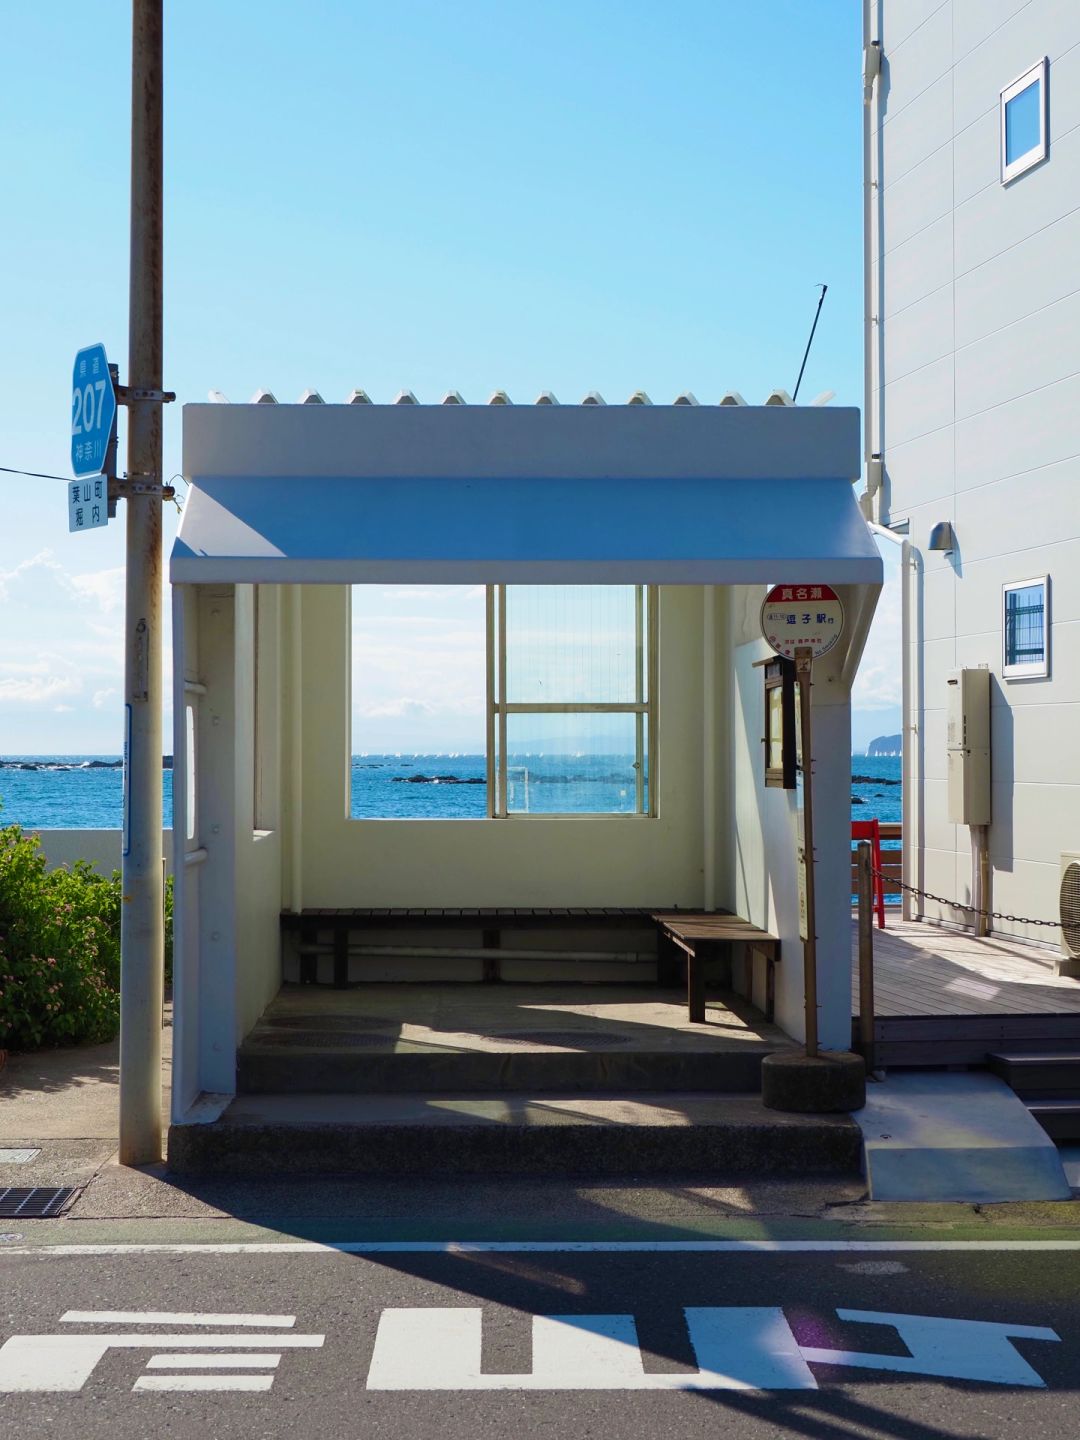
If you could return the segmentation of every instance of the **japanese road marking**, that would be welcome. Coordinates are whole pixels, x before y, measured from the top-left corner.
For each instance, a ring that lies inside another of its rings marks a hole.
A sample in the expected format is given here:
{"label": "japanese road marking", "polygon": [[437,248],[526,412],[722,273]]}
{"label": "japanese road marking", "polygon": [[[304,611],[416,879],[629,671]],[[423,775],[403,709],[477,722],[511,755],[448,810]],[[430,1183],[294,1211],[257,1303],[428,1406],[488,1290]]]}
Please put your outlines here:
{"label": "japanese road marking", "polygon": [[481,1372],[482,1310],[469,1307],[441,1308],[386,1308],[380,1320],[367,1383],[370,1390],[666,1390],[670,1391],[818,1389],[810,1364],[815,1363],[1026,1387],[1044,1387],[1045,1382],[1011,1344],[1013,1338],[1059,1341],[1059,1336],[1049,1328],[852,1310],[838,1310],[839,1319],[894,1327],[911,1352],[901,1356],[799,1346],[780,1308],[753,1307],[687,1308],[684,1313],[699,1368],[696,1373],[646,1373],[633,1315],[537,1316],[533,1319],[533,1367],[528,1374],[493,1374]]}
{"label": "japanese road marking", "polygon": [[3,1244],[0,1255],[111,1256],[157,1254],[256,1254],[260,1255],[385,1254],[481,1254],[485,1253],[560,1254],[723,1254],[952,1252],[983,1253],[1080,1251],[1080,1239],[1070,1240],[709,1240],[652,1241],[400,1241],[164,1242],[96,1244],[16,1245]]}

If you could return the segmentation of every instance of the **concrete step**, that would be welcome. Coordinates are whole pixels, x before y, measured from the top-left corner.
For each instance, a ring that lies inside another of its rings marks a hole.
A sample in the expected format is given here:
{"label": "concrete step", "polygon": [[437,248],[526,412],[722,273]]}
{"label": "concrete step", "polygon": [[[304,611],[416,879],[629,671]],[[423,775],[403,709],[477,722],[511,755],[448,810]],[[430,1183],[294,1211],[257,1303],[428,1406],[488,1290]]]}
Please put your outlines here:
{"label": "concrete step", "polygon": [[1071,1142],[1080,1141],[1080,1098],[1064,1097],[1033,1100],[1027,1102],[1027,1109],[1052,1139],[1058,1142]]}
{"label": "concrete step", "polygon": [[989,1068],[1007,1083],[1023,1099],[1053,1098],[1073,1095],[1080,1100],[1080,1052],[1058,1050],[1045,1053],[994,1053],[988,1056]]}
{"label": "concrete step", "polygon": [[174,1124],[169,1131],[168,1160],[171,1170],[184,1175],[270,1177],[301,1174],[423,1175],[510,1174],[589,1177],[656,1174],[716,1176],[858,1173],[861,1154],[860,1129],[849,1117],[790,1115],[764,1109],[758,1096],[697,1093],[619,1095],[459,1095],[428,1099],[408,1096],[306,1095],[239,1096],[211,1123]]}
{"label": "concrete step", "polygon": [[439,1049],[386,1037],[364,1035],[364,1048],[332,1048],[333,1037],[320,1037],[330,1043],[312,1047],[245,1042],[238,1054],[237,1085],[240,1094],[387,1094],[542,1093],[696,1091],[747,1093],[760,1091],[761,1061],[778,1046],[768,1042],[744,1041],[735,1049],[621,1049],[596,1046],[585,1034],[574,1049],[572,1040],[545,1049],[536,1035],[520,1047]]}

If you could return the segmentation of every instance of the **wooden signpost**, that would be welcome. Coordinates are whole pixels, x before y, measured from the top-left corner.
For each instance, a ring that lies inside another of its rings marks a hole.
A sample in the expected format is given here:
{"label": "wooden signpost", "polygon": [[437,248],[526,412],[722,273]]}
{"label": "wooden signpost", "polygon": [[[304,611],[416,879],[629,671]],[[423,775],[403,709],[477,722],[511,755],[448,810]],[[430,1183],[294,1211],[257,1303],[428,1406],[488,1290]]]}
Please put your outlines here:
{"label": "wooden signpost", "polygon": [[818,1053],[815,879],[813,824],[813,798],[812,685],[813,661],[830,651],[842,635],[844,620],[843,604],[832,588],[825,585],[778,585],[769,590],[761,609],[762,634],[773,651],[794,663],[798,690],[799,766],[797,775],[796,850],[799,891],[800,933],[804,943],[804,967],[806,1055],[814,1058]]}

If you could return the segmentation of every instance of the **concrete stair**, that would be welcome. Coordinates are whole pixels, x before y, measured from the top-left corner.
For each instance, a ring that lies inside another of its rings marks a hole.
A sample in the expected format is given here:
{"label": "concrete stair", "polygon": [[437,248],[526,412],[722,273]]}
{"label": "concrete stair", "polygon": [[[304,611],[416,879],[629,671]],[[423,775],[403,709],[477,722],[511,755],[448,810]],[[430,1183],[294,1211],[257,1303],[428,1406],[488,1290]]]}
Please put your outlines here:
{"label": "concrete stair", "polygon": [[242,1095],[297,1094],[622,1094],[651,1091],[749,1093],[759,1091],[763,1057],[790,1043],[780,1030],[731,994],[710,1004],[706,1024],[689,1023],[684,993],[648,986],[414,985],[366,985],[336,992],[298,986],[285,987],[238,1049],[237,1090]]}
{"label": "concrete stair", "polygon": [[861,1160],[859,1127],[847,1116],[801,1116],[764,1110],[758,1095],[666,1093],[622,1096],[513,1094],[502,1097],[443,1094],[432,1098],[396,1095],[240,1095],[213,1123],[172,1125],[167,1156],[171,1170],[189,1176],[278,1177],[297,1174],[400,1175],[552,1175],[567,1176],[857,1174]]}
{"label": "concrete stair", "polygon": [[997,1053],[988,1056],[989,1068],[1008,1084],[1025,1104],[1031,1114],[1055,1141],[1066,1142],[1080,1141],[1080,1051],[1058,1050],[1053,1052]]}
{"label": "concrete stair", "polygon": [[382,1043],[361,1050],[270,1046],[247,1042],[238,1053],[238,1093],[246,1095],[285,1094],[557,1094],[692,1091],[734,1093],[760,1092],[761,1060],[778,1047],[767,1043],[745,1042],[738,1051],[638,1049],[624,1050],[549,1048],[510,1048],[435,1050],[385,1037]]}

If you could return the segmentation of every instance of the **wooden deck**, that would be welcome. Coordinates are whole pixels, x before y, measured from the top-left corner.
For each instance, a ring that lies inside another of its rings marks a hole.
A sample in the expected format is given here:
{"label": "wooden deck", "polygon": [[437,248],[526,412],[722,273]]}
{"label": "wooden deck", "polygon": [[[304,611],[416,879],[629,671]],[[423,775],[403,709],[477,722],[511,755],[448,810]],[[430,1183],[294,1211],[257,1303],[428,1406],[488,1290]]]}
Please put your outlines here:
{"label": "wooden deck", "polygon": [[[971,934],[918,922],[905,922],[890,915],[885,930],[874,929],[875,1010],[878,1016],[1025,1014],[1080,1013],[1080,980],[1053,975],[1053,952],[999,937],[975,938]],[[853,1014],[858,1011],[857,938],[854,920],[852,928],[853,981]]]}
{"label": "wooden deck", "polygon": [[[911,1065],[985,1064],[987,1055],[1005,1047],[1036,1051],[1065,1047],[1080,1049],[1080,980],[1055,976],[1052,952],[999,937],[977,939],[968,933],[889,917],[885,930],[874,929],[875,1027],[876,1064]],[[857,934],[853,920],[852,1010],[858,1015]],[[856,1045],[859,1029],[857,1018],[854,1027]]]}

